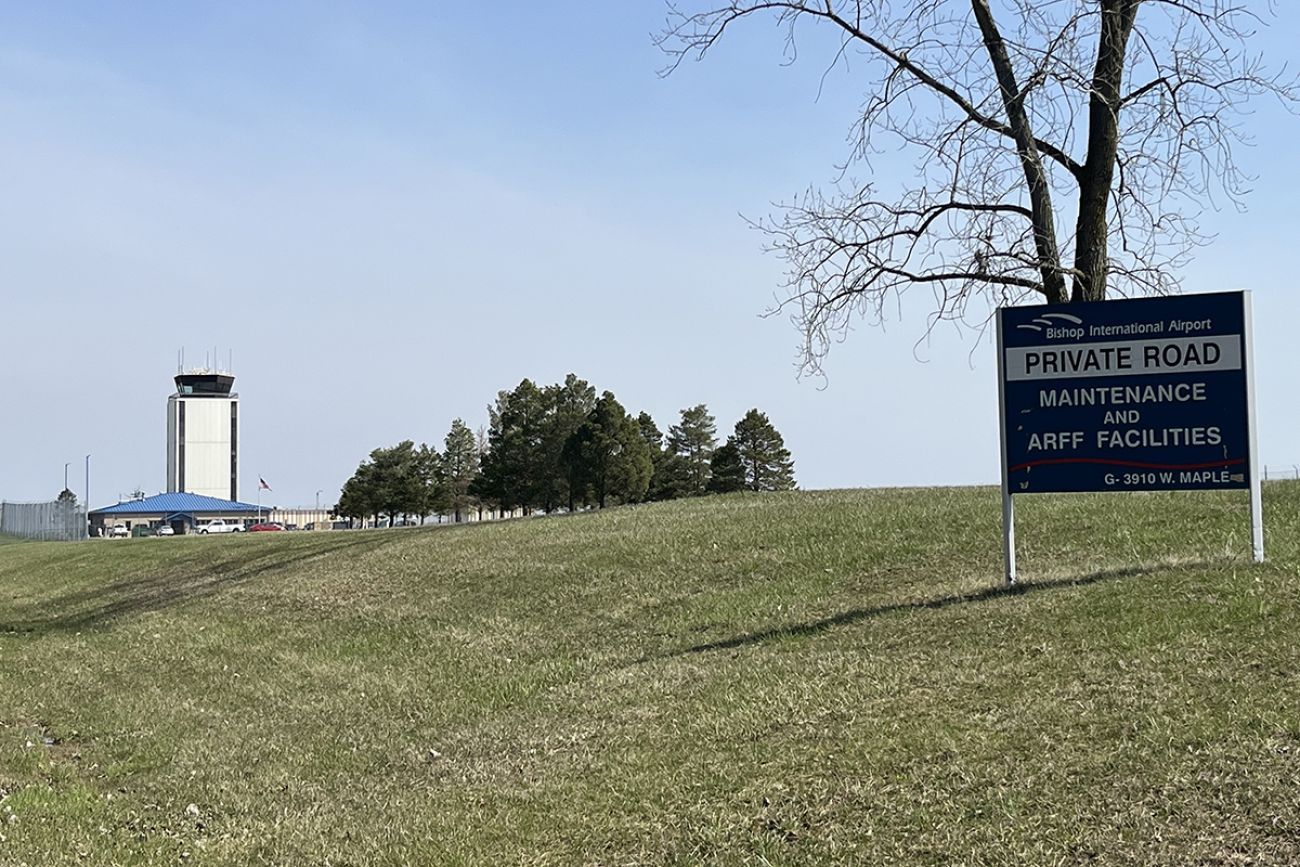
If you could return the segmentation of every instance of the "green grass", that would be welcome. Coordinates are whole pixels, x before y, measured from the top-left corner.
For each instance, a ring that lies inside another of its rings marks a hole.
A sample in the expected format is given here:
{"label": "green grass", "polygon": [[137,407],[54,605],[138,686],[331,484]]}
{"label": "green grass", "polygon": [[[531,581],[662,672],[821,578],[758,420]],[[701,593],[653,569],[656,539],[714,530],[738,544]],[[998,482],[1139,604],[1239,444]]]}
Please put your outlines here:
{"label": "green grass", "polygon": [[1300,864],[1300,484],[1265,487],[1270,563],[1251,566],[1244,494],[1019,498],[1022,586],[1000,590],[1000,505],[993,489],[879,490],[717,498],[493,525],[413,530],[25,544],[0,549],[0,865],[109,864],[1277,864]]}

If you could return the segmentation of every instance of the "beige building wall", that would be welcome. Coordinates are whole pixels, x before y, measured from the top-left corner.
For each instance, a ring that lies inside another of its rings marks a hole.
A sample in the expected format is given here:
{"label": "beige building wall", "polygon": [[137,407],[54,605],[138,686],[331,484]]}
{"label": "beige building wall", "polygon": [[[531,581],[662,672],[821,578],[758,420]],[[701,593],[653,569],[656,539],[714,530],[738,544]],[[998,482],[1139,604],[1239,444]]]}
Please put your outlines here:
{"label": "beige building wall", "polygon": [[181,491],[228,500],[239,500],[238,453],[238,398],[219,396],[194,397],[174,395],[169,399],[168,417],[167,491],[172,492]]}
{"label": "beige building wall", "polygon": [[331,520],[328,509],[296,508],[277,508],[268,512],[269,516],[268,520],[288,525],[292,524],[303,530],[308,524],[312,524],[314,529],[331,529]]}

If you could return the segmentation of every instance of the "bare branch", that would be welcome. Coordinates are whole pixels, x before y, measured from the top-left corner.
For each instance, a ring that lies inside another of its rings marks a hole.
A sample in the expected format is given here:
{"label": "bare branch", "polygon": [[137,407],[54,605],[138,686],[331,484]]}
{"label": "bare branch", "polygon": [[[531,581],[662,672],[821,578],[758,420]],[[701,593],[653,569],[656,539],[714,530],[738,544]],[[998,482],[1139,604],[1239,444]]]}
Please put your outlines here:
{"label": "bare branch", "polygon": [[[857,16],[851,21],[836,11],[833,1],[818,4],[804,0],[773,0],[773,2],[735,2],[724,8],[689,16],[682,15],[669,6],[679,20],[656,38],[656,44],[670,56],[672,62],[660,73],[664,75],[673,72],[688,55],[701,60],[728,28],[739,19],[756,13],[777,10],[785,17],[799,14],[832,22],[852,39],[867,45],[931,90],[945,97],[971,120],[1014,141],[1015,132],[1009,124],[982,112],[955,88],[933,75],[911,58],[906,50],[894,47],[875,37],[863,28],[860,2],[856,4]],[[1034,146],[1072,172],[1080,171],[1080,164],[1051,142],[1036,139]],[[787,45],[793,45],[793,38],[787,38]]]}
{"label": "bare branch", "polygon": [[[667,27],[655,40],[669,59],[666,75],[688,57],[700,59],[740,21],[770,15],[784,31],[786,62],[794,62],[801,23],[839,35],[825,51],[826,71],[851,61],[864,97],[849,134],[850,151],[828,193],[812,190],[754,225],[788,266],[783,294],[772,311],[790,314],[804,336],[803,370],[816,373],[828,349],[858,318],[880,323],[911,289],[922,288],[933,304],[926,331],[940,322],[987,324],[990,309],[1031,298],[1056,302],[1175,292],[1192,252],[1209,241],[1197,227],[1205,207],[1242,207],[1252,179],[1237,166],[1234,147],[1244,143],[1244,107],[1254,98],[1273,95],[1292,111],[1299,104],[1296,81],[1271,72],[1246,46],[1263,19],[1262,0],[998,0],[956,0],[715,0],[713,7],[694,12],[670,6]],[[914,178],[874,178],[870,161],[881,149],[901,147],[915,157]],[[1067,268],[1060,251],[1073,248],[1072,263]],[[823,73],[818,89],[833,83]]]}

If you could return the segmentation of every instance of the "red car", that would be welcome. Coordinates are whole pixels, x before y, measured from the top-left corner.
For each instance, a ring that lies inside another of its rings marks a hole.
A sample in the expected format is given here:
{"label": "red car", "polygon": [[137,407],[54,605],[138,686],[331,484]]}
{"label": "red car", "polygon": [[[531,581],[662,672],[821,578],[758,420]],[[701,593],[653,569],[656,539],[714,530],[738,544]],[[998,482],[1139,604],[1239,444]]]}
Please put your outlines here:
{"label": "red car", "polygon": [[285,527],[281,524],[276,522],[265,522],[254,524],[248,528],[248,532],[263,532],[284,531]]}

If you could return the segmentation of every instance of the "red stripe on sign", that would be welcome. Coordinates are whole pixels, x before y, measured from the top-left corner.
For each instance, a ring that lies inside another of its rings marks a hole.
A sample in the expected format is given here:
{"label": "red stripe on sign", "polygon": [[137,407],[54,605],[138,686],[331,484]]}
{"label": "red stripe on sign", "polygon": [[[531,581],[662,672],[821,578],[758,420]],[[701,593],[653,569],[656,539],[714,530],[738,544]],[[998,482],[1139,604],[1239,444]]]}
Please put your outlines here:
{"label": "red stripe on sign", "polygon": [[1009,468],[1008,472],[1013,472],[1038,466],[1068,464],[1098,464],[1102,465],[1148,469],[1185,470],[1208,469],[1231,466],[1246,463],[1244,458],[1229,459],[1206,463],[1184,464],[1166,464],[1136,461],[1112,460],[1097,458],[1061,458],[1059,459],[1046,459],[1024,463]]}

